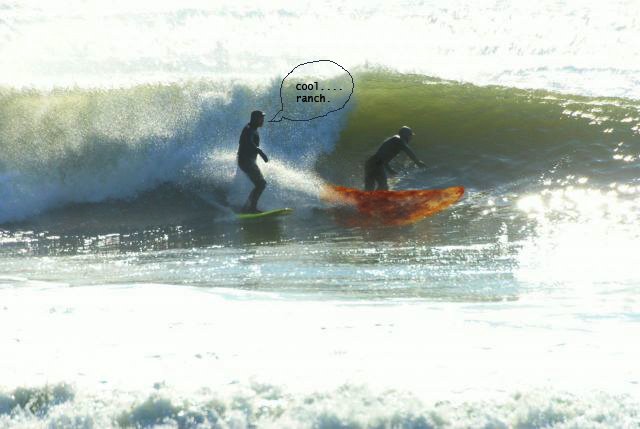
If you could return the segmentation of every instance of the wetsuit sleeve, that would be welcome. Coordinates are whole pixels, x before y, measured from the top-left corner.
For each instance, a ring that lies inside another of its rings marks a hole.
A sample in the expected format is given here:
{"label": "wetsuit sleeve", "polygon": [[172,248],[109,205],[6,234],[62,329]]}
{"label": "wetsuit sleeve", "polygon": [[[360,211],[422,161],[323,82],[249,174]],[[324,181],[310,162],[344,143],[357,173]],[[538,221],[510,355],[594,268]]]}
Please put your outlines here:
{"label": "wetsuit sleeve", "polygon": [[260,155],[266,163],[267,161],[268,163],[268,158],[267,158],[265,153],[261,150],[255,142],[252,142],[253,147],[254,146],[256,153]]}
{"label": "wetsuit sleeve", "polygon": [[264,152],[259,148],[259,135],[255,131],[251,136],[251,143],[256,153],[261,156],[261,158],[265,161],[263,162],[268,162],[268,158]]}
{"label": "wetsuit sleeve", "polygon": [[421,163],[421,162],[417,157],[413,151],[406,143],[402,142],[402,150],[417,164]]}

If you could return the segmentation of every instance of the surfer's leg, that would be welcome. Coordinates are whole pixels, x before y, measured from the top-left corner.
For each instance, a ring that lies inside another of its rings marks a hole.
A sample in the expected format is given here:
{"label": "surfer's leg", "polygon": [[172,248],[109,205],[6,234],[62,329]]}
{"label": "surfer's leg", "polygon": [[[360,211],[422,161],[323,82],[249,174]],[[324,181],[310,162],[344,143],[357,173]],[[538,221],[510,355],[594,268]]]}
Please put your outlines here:
{"label": "surfer's leg", "polygon": [[258,212],[257,205],[258,201],[266,186],[266,182],[263,178],[263,181],[256,185],[252,191],[249,196],[249,200],[250,204],[249,209],[252,212]]}
{"label": "surfer's leg", "polygon": [[241,169],[247,174],[247,175],[254,185],[254,189],[251,191],[243,209],[243,211],[248,212],[257,212],[257,204],[259,199],[265,188],[267,183],[262,174],[259,168],[256,164],[254,164]]}
{"label": "surfer's leg", "polygon": [[364,167],[365,177],[365,191],[373,191],[375,188],[376,177],[375,176],[376,171],[375,161],[373,158],[369,158],[365,163],[365,169]]}
{"label": "surfer's leg", "polygon": [[378,185],[377,186],[377,190],[387,190],[389,189],[387,180],[387,176],[384,167],[381,166],[376,172],[375,179]]}
{"label": "surfer's leg", "polygon": [[365,177],[365,191],[373,191],[375,188],[375,178],[369,175],[368,175],[366,176]]}

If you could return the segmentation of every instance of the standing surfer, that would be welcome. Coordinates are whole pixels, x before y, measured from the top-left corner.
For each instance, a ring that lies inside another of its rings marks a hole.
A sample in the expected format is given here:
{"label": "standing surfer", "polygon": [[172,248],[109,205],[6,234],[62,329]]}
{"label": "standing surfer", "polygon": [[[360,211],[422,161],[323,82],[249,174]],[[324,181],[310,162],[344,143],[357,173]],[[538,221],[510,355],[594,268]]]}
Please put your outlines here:
{"label": "standing surfer", "polygon": [[367,159],[365,163],[365,191],[371,191],[375,189],[380,190],[388,190],[387,176],[387,172],[392,175],[398,174],[390,167],[389,162],[398,155],[400,151],[404,151],[419,167],[425,167],[425,165],[415,154],[408,145],[412,137],[415,133],[407,126],[402,126],[397,134],[385,140],[374,155]]}
{"label": "standing surfer", "polygon": [[260,140],[258,132],[258,128],[263,126],[265,113],[261,111],[257,110],[251,113],[250,121],[243,129],[240,137],[237,158],[239,168],[247,175],[254,185],[254,188],[249,195],[247,201],[242,210],[245,213],[260,213],[261,211],[257,209],[257,204],[260,197],[265,188],[267,183],[263,176],[261,171],[256,163],[257,155],[260,155],[264,162],[268,162],[268,158],[264,152],[259,148]]}

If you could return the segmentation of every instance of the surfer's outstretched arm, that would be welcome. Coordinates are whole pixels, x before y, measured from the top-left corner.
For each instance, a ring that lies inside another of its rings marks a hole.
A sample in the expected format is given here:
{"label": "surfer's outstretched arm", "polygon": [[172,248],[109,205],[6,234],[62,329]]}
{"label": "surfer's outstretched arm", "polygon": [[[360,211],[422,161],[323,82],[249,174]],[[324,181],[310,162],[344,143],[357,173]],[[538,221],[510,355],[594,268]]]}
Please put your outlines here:
{"label": "surfer's outstretched arm", "polygon": [[403,149],[406,154],[412,159],[417,166],[421,167],[425,167],[426,165],[417,157],[413,151],[407,144],[403,144]]}

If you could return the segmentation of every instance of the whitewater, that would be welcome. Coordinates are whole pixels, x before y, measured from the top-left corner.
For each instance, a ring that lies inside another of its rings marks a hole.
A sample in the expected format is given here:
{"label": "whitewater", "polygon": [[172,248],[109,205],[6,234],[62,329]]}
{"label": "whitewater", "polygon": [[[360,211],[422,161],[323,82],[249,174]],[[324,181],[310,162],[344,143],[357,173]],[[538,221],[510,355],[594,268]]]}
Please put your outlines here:
{"label": "whitewater", "polygon": [[[467,1],[344,2],[142,1],[0,1],[0,428],[106,428],[115,427],[202,428],[622,428],[639,426],[640,280],[637,245],[640,234],[640,4],[636,1],[549,1],[535,2]],[[239,135],[253,109],[274,116],[280,109],[280,82],[297,64],[318,59],[332,59],[352,73],[355,92],[345,108],[313,121],[264,123],[260,141],[271,162],[260,165],[269,184],[260,203],[263,208],[295,207],[294,215],[266,222],[238,222],[233,214],[252,187],[234,163]],[[450,209],[409,227],[346,227],[320,196],[325,183],[363,187],[363,161],[403,124],[415,129],[412,147],[429,168],[418,171],[401,155],[393,163],[401,173],[389,182],[395,190],[465,186],[465,198]]]}

